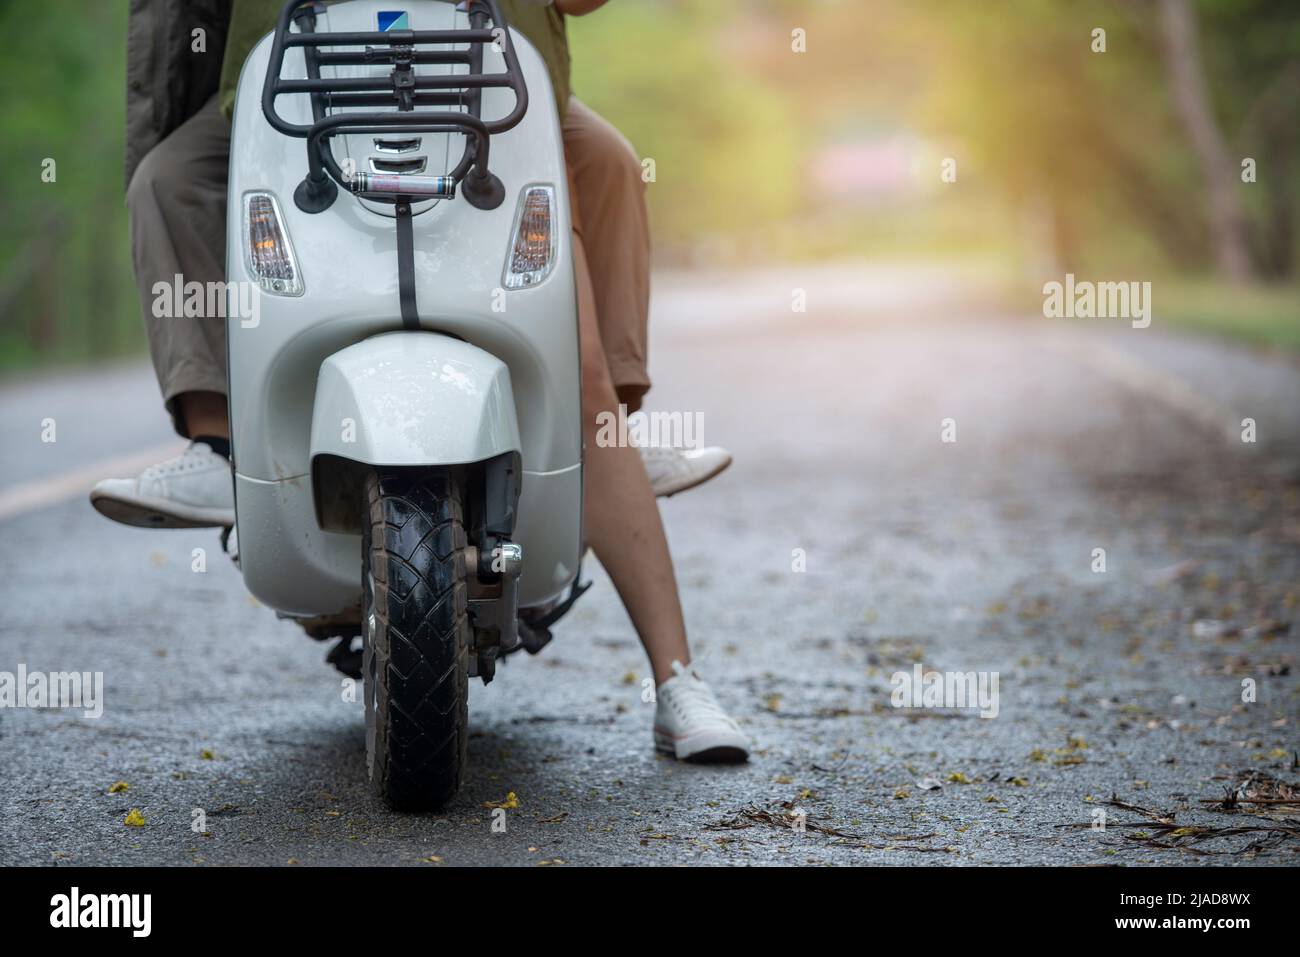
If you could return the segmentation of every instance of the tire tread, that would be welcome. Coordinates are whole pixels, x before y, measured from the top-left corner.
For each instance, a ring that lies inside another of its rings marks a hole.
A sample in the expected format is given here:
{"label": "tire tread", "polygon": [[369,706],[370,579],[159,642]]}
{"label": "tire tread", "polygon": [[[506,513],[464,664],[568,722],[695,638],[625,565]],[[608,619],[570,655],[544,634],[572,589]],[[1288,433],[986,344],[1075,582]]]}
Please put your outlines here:
{"label": "tire tread", "polygon": [[377,470],[367,483],[368,522],[363,530],[363,574],[373,577],[374,596],[367,581],[365,617],[372,606],[376,621],[374,635],[366,635],[364,674],[371,687],[366,690],[368,769],[373,788],[389,805],[402,810],[428,810],[442,807],[459,789],[465,770],[468,726],[468,664],[469,634],[462,496],[457,481],[447,472],[433,470]]}

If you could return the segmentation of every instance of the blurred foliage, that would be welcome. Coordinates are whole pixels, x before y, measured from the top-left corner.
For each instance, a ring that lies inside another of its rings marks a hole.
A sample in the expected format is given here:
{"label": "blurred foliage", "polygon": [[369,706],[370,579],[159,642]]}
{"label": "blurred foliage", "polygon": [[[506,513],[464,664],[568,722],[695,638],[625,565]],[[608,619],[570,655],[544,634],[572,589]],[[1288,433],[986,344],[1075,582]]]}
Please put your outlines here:
{"label": "blurred foliage", "polygon": [[1263,284],[1244,287],[1232,286],[1210,279],[1174,279],[1160,283],[1159,320],[1162,325],[1241,340],[1261,346],[1278,348],[1300,353],[1300,302],[1296,287],[1278,284]]}
{"label": "blurred foliage", "polygon": [[615,1],[596,14],[568,20],[575,95],[620,127],[644,161],[653,160],[655,179],[647,191],[657,242],[678,244],[720,229],[741,232],[786,219],[798,212],[797,176],[801,155],[797,147],[798,127],[789,121],[797,109],[780,85],[766,80],[756,65],[725,55],[725,27],[747,9],[740,0],[688,0],[670,3]]}
{"label": "blurred foliage", "polygon": [[[37,360],[80,360],[138,350],[145,343],[130,265],[123,178],[126,0],[52,0],[36,5],[18,0],[6,0],[0,4],[0,99],[4,104],[4,133],[0,140],[0,212],[7,223],[19,225],[0,234],[0,369],[26,366]],[[43,181],[46,159],[54,160],[54,182]]]}
{"label": "blurred foliage", "polygon": [[[613,0],[596,14],[570,20],[575,91],[625,132],[640,156],[654,161],[655,180],[648,189],[658,262],[749,262],[844,256],[991,257],[1027,278],[1068,271],[1138,278],[1186,277],[1199,289],[1213,279],[1215,230],[1202,169],[1172,91],[1157,0]],[[130,269],[122,185],[123,70],[127,0],[0,0],[0,93],[5,104],[0,210],[19,227],[0,236],[0,365],[25,365],[36,357],[59,362],[140,348],[143,334]],[[1300,188],[1300,3],[1271,0],[1192,0],[1199,22],[1199,54],[1214,117],[1233,163],[1248,155],[1258,162],[1258,182],[1233,185],[1246,214],[1252,265],[1259,278],[1288,284],[1254,298],[1204,294],[1207,309],[1230,321],[1233,302],[1285,302],[1295,289]],[[826,188],[827,156],[838,148],[867,155],[880,144],[902,143],[913,161],[905,185],[887,195],[861,196]],[[941,158],[957,158],[957,183],[939,183]],[[1092,53],[1089,34],[1098,26],[1108,31],[1106,53]],[[57,182],[40,181],[45,157],[57,159]],[[805,31],[807,53],[792,52],[794,30]],[[1281,312],[1260,327],[1287,326]]]}
{"label": "blurred foliage", "polygon": [[[926,128],[968,144],[977,177],[1005,195],[1008,212],[1043,218],[1060,269],[1134,267],[1209,268],[1211,236],[1203,174],[1174,107],[1155,1],[1062,3],[1040,0],[975,6],[956,0],[929,3],[924,24],[931,71],[921,118]],[[1254,215],[1251,224],[1261,274],[1292,275],[1297,263],[1294,228],[1300,167],[1295,106],[1300,87],[1300,5],[1240,0],[1201,3],[1200,50],[1215,113],[1235,165],[1249,155],[1259,163],[1258,182],[1233,186]],[[1106,52],[1092,52],[1089,35],[1097,26],[1106,29]]]}

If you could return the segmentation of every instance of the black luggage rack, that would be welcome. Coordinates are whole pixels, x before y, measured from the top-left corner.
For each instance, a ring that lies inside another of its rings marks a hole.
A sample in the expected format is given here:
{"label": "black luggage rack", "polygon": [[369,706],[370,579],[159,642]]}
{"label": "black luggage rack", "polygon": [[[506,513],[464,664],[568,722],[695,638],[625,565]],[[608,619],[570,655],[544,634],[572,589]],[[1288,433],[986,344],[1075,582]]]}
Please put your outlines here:
{"label": "black luggage rack", "polygon": [[[528,109],[527,91],[507,24],[496,0],[468,0],[469,29],[428,31],[315,32],[316,14],[325,8],[318,0],[287,0],[278,16],[262,99],[263,112],[271,126],[281,133],[307,140],[308,174],[295,191],[295,203],[306,212],[321,212],[334,202],[339,186],[367,199],[398,204],[399,212],[409,215],[410,202],[423,198],[453,196],[456,189],[476,208],[495,209],[505,199],[504,185],[488,168],[490,136],[515,127]],[[437,178],[385,174],[386,190],[369,189],[370,175],[346,175],[333,155],[329,140],[338,134],[462,133],[466,136],[463,154],[451,173]],[[275,109],[276,97],[297,93],[310,94],[314,122],[310,125],[287,123]],[[482,89],[499,87],[512,89],[516,101],[510,113],[498,120],[481,119]],[[322,66],[393,64],[389,77],[321,78]],[[307,78],[291,80],[280,77],[286,51],[292,47],[303,47]],[[421,64],[467,65],[468,75],[416,76],[414,66]],[[483,45],[498,43],[505,61],[505,72],[483,73]],[[326,115],[330,109],[397,106],[397,112],[351,112]],[[429,110],[421,107],[462,107],[458,110]],[[447,49],[453,44],[468,44],[468,49]],[[295,22],[301,32],[290,32]]]}

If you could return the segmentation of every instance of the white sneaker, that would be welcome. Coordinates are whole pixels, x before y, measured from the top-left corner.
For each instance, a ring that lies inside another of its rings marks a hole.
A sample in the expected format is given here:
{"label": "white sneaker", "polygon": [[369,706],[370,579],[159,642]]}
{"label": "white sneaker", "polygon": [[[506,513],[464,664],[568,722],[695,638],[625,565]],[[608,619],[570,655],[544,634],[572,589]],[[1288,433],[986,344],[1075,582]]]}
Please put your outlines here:
{"label": "white sneaker", "polygon": [[732,463],[732,456],[725,448],[713,446],[699,449],[683,450],[665,446],[652,446],[638,448],[656,496],[666,497],[702,484],[725,470]]}
{"label": "white sneaker", "polygon": [[96,484],[90,494],[91,504],[106,517],[128,525],[143,527],[174,528],[233,526],[235,520],[233,482],[230,462],[203,442],[192,442],[179,456],[147,468],[135,479],[107,479]]}
{"label": "white sneaker", "polygon": [[705,763],[740,763],[748,758],[748,741],[737,724],[723,709],[709,686],[694,672],[673,661],[675,675],[656,689],[657,704],[654,731],[655,748],[678,759]]}

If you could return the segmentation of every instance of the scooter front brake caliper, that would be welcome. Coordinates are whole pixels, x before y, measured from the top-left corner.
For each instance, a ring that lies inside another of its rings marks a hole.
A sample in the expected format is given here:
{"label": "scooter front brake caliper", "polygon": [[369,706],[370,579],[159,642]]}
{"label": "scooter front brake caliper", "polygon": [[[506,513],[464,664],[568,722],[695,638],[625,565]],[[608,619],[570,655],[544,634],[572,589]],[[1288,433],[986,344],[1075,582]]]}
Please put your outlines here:
{"label": "scooter front brake caliper", "polygon": [[499,582],[499,594],[491,597],[469,598],[468,605],[474,632],[474,655],[471,660],[471,676],[480,677],[486,685],[494,675],[496,658],[515,650],[520,644],[518,628],[518,583],[522,568],[522,549],[518,544],[489,537],[490,550],[478,549],[474,550],[474,562],[470,572],[481,580]]}

